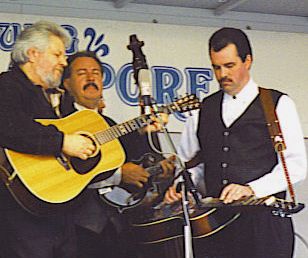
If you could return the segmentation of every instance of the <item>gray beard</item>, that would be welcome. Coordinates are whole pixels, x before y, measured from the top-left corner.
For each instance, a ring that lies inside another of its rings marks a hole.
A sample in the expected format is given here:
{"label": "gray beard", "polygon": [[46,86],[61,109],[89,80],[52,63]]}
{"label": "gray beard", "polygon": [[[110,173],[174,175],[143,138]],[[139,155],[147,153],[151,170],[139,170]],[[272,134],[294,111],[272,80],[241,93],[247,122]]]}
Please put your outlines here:
{"label": "gray beard", "polygon": [[56,88],[60,85],[61,81],[61,80],[60,76],[58,79],[54,78],[55,77],[51,74],[45,74],[40,68],[39,70],[38,68],[37,73],[40,77],[42,81],[46,84],[48,88]]}

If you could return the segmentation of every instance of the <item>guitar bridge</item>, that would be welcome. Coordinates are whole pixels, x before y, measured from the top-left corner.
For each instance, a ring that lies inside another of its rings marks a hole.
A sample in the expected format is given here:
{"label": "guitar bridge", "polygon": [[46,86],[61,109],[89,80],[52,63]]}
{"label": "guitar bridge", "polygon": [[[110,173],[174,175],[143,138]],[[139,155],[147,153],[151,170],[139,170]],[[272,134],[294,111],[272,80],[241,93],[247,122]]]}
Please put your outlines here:
{"label": "guitar bridge", "polygon": [[67,171],[70,170],[70,166],[68,161],[64,154],[62,152],[59,157],[58,155],[56,158],[57,160]]}

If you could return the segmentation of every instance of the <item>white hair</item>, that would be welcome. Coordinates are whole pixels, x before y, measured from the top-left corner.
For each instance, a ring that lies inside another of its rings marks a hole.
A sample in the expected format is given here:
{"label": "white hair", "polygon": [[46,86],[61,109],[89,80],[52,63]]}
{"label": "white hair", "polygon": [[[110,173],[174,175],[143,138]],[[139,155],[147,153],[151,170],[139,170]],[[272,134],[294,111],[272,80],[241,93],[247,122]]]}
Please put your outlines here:
{"label": "white hair", "polygon": [[58,24],[48,21],[40,21],[35,23],[21,32],[16,41],[13,49],[11,55],[12,60],[17,64],[23,64],[29,61],[28,57],[27,52],[30,48],[34,47],[43,52],[48,46],[49,42],[49,37],[52,35],[59,37],[67,48],[70,42],[70,38],[68,32]]}

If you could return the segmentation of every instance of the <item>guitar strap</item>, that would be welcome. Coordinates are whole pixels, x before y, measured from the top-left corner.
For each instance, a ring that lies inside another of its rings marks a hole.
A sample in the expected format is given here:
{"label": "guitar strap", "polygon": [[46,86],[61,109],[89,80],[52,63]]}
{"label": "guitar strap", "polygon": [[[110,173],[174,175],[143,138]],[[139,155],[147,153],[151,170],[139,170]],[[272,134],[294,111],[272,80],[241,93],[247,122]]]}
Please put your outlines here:
{"label": "guitar strap", "polygon": [[259,87],[260,98],[261,102],[264,112],[267,123],[267,125],[272,142],[273,146],[275,150],[279,156],[281,161],[288,186],[289,193],[292,200],[295,204],[295,196],[294,189],[291,182],[289,173],[287,167],[283,151],[286,149],[286,145],[284,139],[276,112],[271,92],[271,90]]}

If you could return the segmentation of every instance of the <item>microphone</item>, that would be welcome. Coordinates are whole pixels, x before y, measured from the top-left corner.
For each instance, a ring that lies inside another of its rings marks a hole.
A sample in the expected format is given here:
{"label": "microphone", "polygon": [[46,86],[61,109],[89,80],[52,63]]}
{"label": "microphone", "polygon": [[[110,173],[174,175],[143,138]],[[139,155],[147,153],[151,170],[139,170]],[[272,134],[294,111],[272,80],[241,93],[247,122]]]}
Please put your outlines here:
{"label": "microphone", "polygon": [[141,101],[143,105],[144,114],[148,115],[151,114],[152,101],[151,97],[152,89],[152,84],[151,80],[150,71],[147,69],[141,69],[140,71],[139,69],[138,80],[140,89],[140,93]]}

